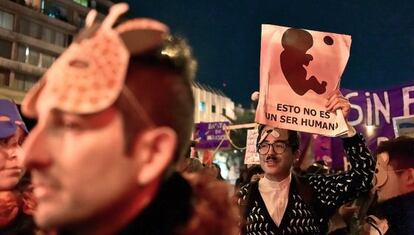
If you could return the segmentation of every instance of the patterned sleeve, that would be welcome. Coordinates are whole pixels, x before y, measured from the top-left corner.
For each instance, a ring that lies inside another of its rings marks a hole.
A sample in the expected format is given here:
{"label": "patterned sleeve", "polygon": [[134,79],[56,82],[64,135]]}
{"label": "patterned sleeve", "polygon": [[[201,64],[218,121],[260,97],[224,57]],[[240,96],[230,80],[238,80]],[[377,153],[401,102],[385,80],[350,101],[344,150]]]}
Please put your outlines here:
{"label": "patterned sleeve", "polygon": [[350,200],[357,198],[359,194],[370,190],[372,186],[372,180],[375,168],[375,162],[365,143],[364,137],[360,134],[357,134],[352,137],[347,138],[343,138],[344,148],[351,166],[350,171],[332,175],[313,175],[309,177],[309,183],[314,188],[318,201],[324,206],[331,208],[335,208]]}
{"label": "patterned sleeve", "polygon": [[242,186],[239,191],[235,194],[235,198],[236,196],[238,206],[241,208],[245,206],[246,206],[247,200],[248,189],[250,184],[245,184],[247,185]]}

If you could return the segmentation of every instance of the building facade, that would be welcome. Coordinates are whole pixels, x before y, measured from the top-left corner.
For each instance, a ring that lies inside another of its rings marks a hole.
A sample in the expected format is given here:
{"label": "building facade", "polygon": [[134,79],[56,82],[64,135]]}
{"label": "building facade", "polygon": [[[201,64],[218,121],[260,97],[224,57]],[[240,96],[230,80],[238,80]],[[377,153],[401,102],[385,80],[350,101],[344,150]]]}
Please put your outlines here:
{"label": "building facade", "polygon": [[235,116],[234,109],[235,111],[235,106],[234,102],[221,91],[204,84],[197,82],[193,82],[193,91],[195,102],[195,123],[206,122],[216,122],[229,121],[228,117],[233,120]]}
{"label": "building facade", "polygon": [[[8,98],[20,104],[25,94],[38,80],[47,69],[72,41],[74,37],[84,25],[84,21],[87,14],[92,8],[99,12],[98,18],[102,19],[107,14],[109,9],[114,3],[107,0],[0,0],[0,98]],[[234,118],[234,102],[220,91],[209,86],[194,82],[193,89],[196,104],[195,117],[195,122],[209,122],[228,121],[227,117]]]}
{"label": "building facade", "polygon": [[0,0],[0,97],[14,100],[16,103],[20,103],[28,89],[32,87],[37,80],[72,41],[74,37],[83,26],[85,17],[91,8],[95,8],[99,13],[98,18],[103,18],[108,11],[109,7],[113,5],[112,1],[104,0]]}

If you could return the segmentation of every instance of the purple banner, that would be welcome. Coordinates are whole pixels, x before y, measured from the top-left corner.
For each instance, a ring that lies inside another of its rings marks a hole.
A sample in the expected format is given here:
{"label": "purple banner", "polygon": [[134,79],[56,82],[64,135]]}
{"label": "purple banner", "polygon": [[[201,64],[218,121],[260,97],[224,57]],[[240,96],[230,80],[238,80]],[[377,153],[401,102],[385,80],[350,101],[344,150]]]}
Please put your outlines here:
{"label": "purple banner", "polygon": [[[351,104],[351,111],[348,119],[351,125],[353,125],[357,131],[363,134],[371,151],[374,152],[381,141],[389,139],[395,138],[395,134],[393,124],[393,118],[412,115],[414,114],[414,83],[401,86],[385,90],[358,90],[340,89],[344,96],[348,98]],[[332,138],[332,164],[333,168],[343,168],[343,158],[344,154],[340,138]],[[322,146],[315,146],[315,152],[318,152],[317,148],[325,148]]]}
{"label": "purple banner", "polygon": [[196,142],[196,148],[201,149],[212,149],[217,148],[220,144],[220,149],[225,148],[229,148],[230,144],[225,134],[223,127],[230,124],[229,122],[202,122],[196,124],[195,127],[194,139]]}

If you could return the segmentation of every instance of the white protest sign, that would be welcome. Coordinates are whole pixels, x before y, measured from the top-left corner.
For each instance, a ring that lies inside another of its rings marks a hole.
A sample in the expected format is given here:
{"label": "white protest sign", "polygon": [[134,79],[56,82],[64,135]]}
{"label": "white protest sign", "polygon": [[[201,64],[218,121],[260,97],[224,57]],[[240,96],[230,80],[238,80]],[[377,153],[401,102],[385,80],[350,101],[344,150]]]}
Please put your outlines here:
{"label": "white protest sign", "polygon": [[351,36],[329,33],[271,25],[262,25],[261,57],[260,66],[260,93],[258,107],[256,113],[256,122],[281,128],[319,134],[327,136],[337,136],[343,134],[348,130],[342,112],[331,113],[327,112],[325,105],[330,94],[339,87],[340,78],[343,72],[349,56]]}
{"label": "white protest sign", "polygon": [[255,129],[251,129],[247,130],[246,148],[245,155],[244,164],[260,164],[259,155],[256,149],[256,144],[258,135],[258,131],[256,127]]}

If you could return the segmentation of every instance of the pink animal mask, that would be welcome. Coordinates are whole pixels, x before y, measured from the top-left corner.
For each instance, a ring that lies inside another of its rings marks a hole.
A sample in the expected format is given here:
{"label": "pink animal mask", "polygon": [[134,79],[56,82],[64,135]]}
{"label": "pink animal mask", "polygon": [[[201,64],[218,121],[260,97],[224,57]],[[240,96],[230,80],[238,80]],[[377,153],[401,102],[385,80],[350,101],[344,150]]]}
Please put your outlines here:
{"label": "pink animal mask", "polygon": [[[167,26],[155,20],[140,18],[127,21],[114,28],[114,24],[120,16],[128,10],[128,4],[123,3],[112,6],[108,15],[100,25],[95,23],[96,11],[92,10],[86,18],[86,27],[79,35],[79,39],[76,39],[54,63],[35,86],[29,91],[22,104],[22,112],[31,117],[37,117],[36,103],[40,102],[42,107],[57,108],[63,111],[76,114],[89,114],[101,111],[111,106],[116,100],[124,88],[124,83],[130,56],[139,54],[161,45],[170,31]],[[91,35],[82,38],[83,33]]]}

